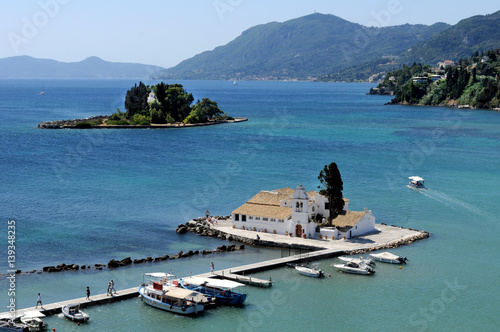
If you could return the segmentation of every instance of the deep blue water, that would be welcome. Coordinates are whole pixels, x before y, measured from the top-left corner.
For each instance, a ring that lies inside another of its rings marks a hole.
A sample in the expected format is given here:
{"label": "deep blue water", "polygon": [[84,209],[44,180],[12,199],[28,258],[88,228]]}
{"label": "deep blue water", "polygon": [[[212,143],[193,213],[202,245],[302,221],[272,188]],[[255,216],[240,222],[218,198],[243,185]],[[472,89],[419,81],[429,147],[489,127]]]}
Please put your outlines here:
{"label": "deep blue water", "polygon": [[[138,301],[132,300],[89,310],[93,320],[86,330],[164,330],[166,325],[176,330],[232,331],[224,322],[236,321],[240,330],[316,329],[363,330],[493,330],[498,326],[496,290],[500,288],[496,250],[499,246],[496,207],[500,199],[500,113],[492,111],[382,105],[390,98],[365,94],[373,84],[354,84],[290,82],[254,82],[188,81],[181,82],[196,98],[209,97],[230,115],[249,117],[249,122],[208,127],[160,130],[37,130],[38,122],[110,114],[123,105],[124,95],[135,81],[119,80],[44,81],[0,80],[0,215],[6,235],[7,220],[16,220],[16,268],[26,271],[64,262],[83,264],[105,263],[112,258],[157,256],[182,250],[214,248],[221,242],[192,235],[180,236],[175,233],[176,225],[203,214],[207,208],[213,214],[227,215],[260,190],[304,185],[310,191],[319,186],[317,176],[324,165],[336,161],[344,181],[344,195],[350,199],[350,210],[371,209],[379,222],[430,231],[431,238],[394,251],[412,259],[402,270],[380,265],[374,279],[338,274],[330,265],[334,260],[321,262],[321,267],[333,276],[322,281],[301,278],[284,269],[264,272],[278,281],[273,290],[249,289],[248,305],[243,309],[231,308],[213,311],[195,319],[177,317],[145,307]],[[114,277],[119,289],[139,284],[142,272],[173,269],[178,275],[207,271],[210,260],[215,260],[217,269],[280,256],[281,251],[248,247],[245,252],[101,272],[92,271],[51,275],[25,275],[17,278],[17,301],[20,307],[34,306],[35,294],[43,289],[45,303],[82,296],[86,285],[102,293],[107,280]],[[404,187],[410,174],[422,176],[430,190],[421,193]],[[46,320],[58,330],[71,330],[75,326],[55,317]],[[7,270],[7,258],[0,260],[0,274]],[[109,317],[116,315],[115,326],[109,326]],[[0,295],[1,303],[8,303],[6,292]],[[45,96],[38,95],[43,85]]]}

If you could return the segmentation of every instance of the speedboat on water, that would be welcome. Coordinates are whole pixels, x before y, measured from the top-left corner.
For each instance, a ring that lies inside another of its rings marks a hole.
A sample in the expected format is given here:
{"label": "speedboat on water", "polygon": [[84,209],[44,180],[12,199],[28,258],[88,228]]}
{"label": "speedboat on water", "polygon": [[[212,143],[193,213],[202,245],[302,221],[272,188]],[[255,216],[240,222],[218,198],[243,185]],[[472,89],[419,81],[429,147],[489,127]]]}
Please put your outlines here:
{"label": "speedboat on water", "polygon": [[410,188],[417,189],[421,189],[425,188],[424,183],[424,179],[420,177],[416,176],[410,176],[409,179],[410,180],[408,186]]}
{"label": "speedboat on water", "polygon": [[243,292],[235,292],[234,289],[245,287],[245,285],[234,281],[200,277],[191,277],[187,278],[180,279],[179,285],[184,288],[202,293],[208,296],[215,298],[216,303],[227,305],[242,305],[246,299],[247,294]]}
{"label": "speedboat on water", "polygon": [[199,292],[178,287],[173,284],[170,279],[173,275],[164,273],[147,273],[143,276],[148,277],[148,282],[143,282],[139,288],[139,293],[142,300],[147,304],[153,307],[163,310],[183,315],[194,315],[203,311],[206,304],[211,304],[212,300],[207,298],[205,295]]}
{"label": "speedboat on water", "polygon": [[78,303],[73,303],[75,304],[70,304],[62,307],[62,312],[65,317],[73,321],[78,322],[85,322],[89,320],[89,315],[84,312],[80,310],[80,304]]}
{"label": "speedboat on water", "polygon": [[19,323],[15,323],[10,320],[2,320],[4,319],[0,320],[0,331],[17,332],[29,332],[29,330],[28,326]]}
{"label": "speedboat on water", "polygon": [[405,264],[409,260],[405,257],[399,256],[391,253],[389,252],[381,252],[383,253],[373,254],[369,254],[376,260],[382,262],[394,264]]}
{"label": "speedboat on water", "polygon": [[324,275],[323,270],[312,267],[301,266],[297,265],[296,267],[295,265],[295,270],[297,270],[299,274],[311,277],[315,277],[317,278],[324,277]]}
{"label": "speedboat on water", "polygon": [[375,267],[376,264],[372,259],[368,258],[369,259],[363,258],[361,255],[359,258],[355,258],[343,256],[340,256],[339,259],[345,262],[353,262],[359,264],[364,264],[373,267]]}
{"label": "speedboat on water", "polygon": [[359,264],[351,261],[344,264],[335,264],[332,266],[343,272],[347,273],[365,275],[373,275],[376,271],[371,267],[363,263]]}

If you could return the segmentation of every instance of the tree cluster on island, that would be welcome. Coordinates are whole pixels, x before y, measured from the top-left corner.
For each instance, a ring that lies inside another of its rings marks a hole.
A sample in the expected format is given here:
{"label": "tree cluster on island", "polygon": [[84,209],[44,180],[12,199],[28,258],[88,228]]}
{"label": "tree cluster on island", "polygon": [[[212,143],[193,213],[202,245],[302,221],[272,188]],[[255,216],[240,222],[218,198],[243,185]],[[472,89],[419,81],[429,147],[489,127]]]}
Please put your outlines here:
{"label": "tree cluster on island", "polygon": [[477,108],[498,108],[500,104],[500,83],[499,79],[500,69],[500,48],[483,53],[477,52],[470,58],[461,59],[454,64],[438,68],[432,68],[428,65],[423,66],[415,63],[411,66],[404,65],[401,69],[388,73],[383,81],[374,89],[370,89],[370,94],[390,94],[395,96],[390,104],[421,105],[436,106],[440,105],[459,106],[465,106]]}
{"label": "tree cluster on island", "polygon": [[193,104],[194,100],[192,93],[188,93],[181,84],[166,84],[162,82],[152,86],[146,85],[142,82],[128,90],[125,99],[125,112],[117,110],[106,123],[108,125],[140,125],[181,123],[188,124],[206,123],[210,122],[230,120],[234,119],[230,117],[219,108],[217,102],[213,101],[208,98],[204,98]]}

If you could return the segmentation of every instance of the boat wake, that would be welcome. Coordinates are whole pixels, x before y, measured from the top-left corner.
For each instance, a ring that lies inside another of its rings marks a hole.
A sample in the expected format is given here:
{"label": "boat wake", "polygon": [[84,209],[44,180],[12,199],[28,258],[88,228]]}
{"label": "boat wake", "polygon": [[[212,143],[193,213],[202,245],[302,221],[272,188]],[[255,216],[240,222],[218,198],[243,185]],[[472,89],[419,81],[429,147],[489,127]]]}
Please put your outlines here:
{"label": "boat wake", "polygon": [[474,214],[487,218],[493,218],[493,215],[490,214],[477,208],[472,205],[461,200],[453,197],[445,193],[429,189],[425,190],[416,190],[425,196],[430,198],[441,203],[445,204],[445,205],[455,209],[465,209]]}

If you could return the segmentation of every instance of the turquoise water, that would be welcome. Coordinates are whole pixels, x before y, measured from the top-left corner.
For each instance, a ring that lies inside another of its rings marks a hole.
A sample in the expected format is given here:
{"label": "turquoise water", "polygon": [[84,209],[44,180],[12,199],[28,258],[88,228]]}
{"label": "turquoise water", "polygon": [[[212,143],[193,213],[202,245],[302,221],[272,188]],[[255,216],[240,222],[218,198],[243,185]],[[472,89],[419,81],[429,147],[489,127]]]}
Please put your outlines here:
{"label": "turquoise water", "polygon": [[[16,268],[27,271],[64,262],[82,264],[105,263],[111,259],[152,257],[194,249],[213,249],[222,242],[189,234],[182,236],[175,234],[176,225],[203,214],[207,208],[214,214],[226,215],[260,190],[304,185],[309,190],[316,190],[318,173],[325,164],[336,161],[344,182],[344,195],[350,199],[350,210],[372,209],[377,221],[429,231],[431,238],[392,251],[410,258],[410,263],[402,268],[379,264],[374,277],[344,275],[333,270],[334,259],[318,262],[331,278],[319,280],[302,277],[285,268],[260,273],[261,277],[277,280],[273,289],[249,288],[246,308],[221,308],[193,318],[175,316],[150,308],[134,299],[87,310],[92,322],[79,327],[56,316],[46,320],[56,330],[121,331],[200,330],[204,331],[339,330],[397,331],[495,330],[500,321],[497,315],[499,280],[496,250],[499,246],[496,207],[500,199],[500,114],[492,111],[418,107],[384,106],[388,97],[364,95],[372,85],[354,84],[289,82],[240,82],[186,81],[181,83],[198,98],[209,97],[230,115],[249,117],[249,122],[208,127],[169,130],[37,130],[38,122],[113,113],[122,103],[127,89],[136,82],[123,80],[44,81],[0,80],[0,181],[0,216],[7,235],[7,220],[16,220]],[[90,271],[21,275],[16,280],[16,302],[19,307],[34,306],[39,291],[46,303],[84,296],[85,287],[89,285],[93,294],[104,293],[108,279],[114,279],[118,289],[134,287],[142,280],[142,272],[173,270],[179,276],[209,271],[210,260],[220,269],[281,256],[279,249],[248,248],[240,252],[128,267],[110,271]],[[413,191],[405,187],[409,175],[419,175],[426,179],[427,191]],[[0,260],[0,274],[7,270],[7,258]],[[10,297],[2,290],[0,302],[6,306]],[[9,288],[4,277],[0,289]],[[46,95],[38,95],[43,84]]]}

